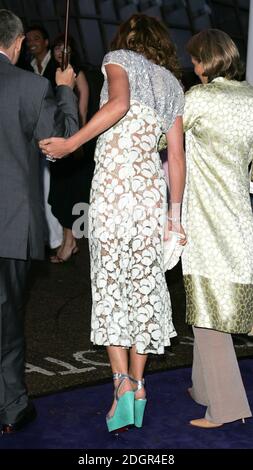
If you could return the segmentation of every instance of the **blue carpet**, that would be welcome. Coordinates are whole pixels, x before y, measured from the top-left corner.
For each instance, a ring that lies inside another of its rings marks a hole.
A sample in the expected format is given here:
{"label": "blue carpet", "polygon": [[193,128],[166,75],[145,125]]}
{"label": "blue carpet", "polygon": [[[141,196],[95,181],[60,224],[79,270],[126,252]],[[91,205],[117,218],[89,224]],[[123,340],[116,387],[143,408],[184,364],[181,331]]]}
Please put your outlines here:
{"label": "blue carpet", "polygon": [[[191,371],[188,367],[154,374],[146,377],[148,401],[144,424],[141,430],[134,428],[117,436],[108,433],[105,423],[105,413],[110,407],[112,396],[112,383],[78,389],[38,398],[34,402],[38,412],[38,419],[16,435],[3,436],[0,440],[0,449],[253,449],[253,419],[247,419],[245,425],[238,421],[214,430],[202,430],[188,425],[190,419],[204,417],[204,408],[194,403],[188,395],[187,388],[190,384]],[[244,359],[239,362],[251,407],[253,410],[253,359]]]}

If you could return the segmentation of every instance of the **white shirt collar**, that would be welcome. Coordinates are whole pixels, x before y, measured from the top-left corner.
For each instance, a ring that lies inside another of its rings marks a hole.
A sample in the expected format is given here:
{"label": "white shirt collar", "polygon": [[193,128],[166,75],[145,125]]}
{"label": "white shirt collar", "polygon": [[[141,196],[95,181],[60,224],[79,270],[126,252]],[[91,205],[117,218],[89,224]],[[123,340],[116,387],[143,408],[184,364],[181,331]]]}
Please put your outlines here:
{"label": "white shirt collar", "polygon": [[8,58],[10,61],[10,59],[6,53],[0,49],[0,54],[2,54]]}
{"label": "white shirt collar", "polygon": [[49,50],[43,60],[41,64],[42,66],[42,70],[43,71],[39,72],[37,64],[37,61],[35,57],[31,62],[31,66],[33,67],[35,73],[41,75],[43,75],[48,64],[51,58],[51,51]]}

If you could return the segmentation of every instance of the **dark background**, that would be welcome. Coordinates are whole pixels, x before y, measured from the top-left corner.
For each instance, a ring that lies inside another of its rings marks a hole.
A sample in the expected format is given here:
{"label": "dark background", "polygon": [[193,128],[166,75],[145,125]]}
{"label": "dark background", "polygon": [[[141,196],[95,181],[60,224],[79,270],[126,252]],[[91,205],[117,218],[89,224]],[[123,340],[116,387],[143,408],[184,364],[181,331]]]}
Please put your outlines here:
{"label": "dark background", "polygon": [[[89,65],[93,67],[100,66],[103,57],[120,22],[126,20],[132,13],[141,12],[161,18],[166,23],[170,30],[172,38],[176,44],[183,68],[188,73],[191,69],[190,60],[185,51],[185,45],[191,35],[202,29],[213,27],[221,29],[230,34],[237,44],[244,60],[246,59],[249,8],[249,0],[121,0],[71,0],[70,25],[70,33],[75,38],[78,45],[79,54],[83,64]],[[26,27],[35,23],[41,24],[48,30],[51,39],[55,38],[64,28],[65,0],[0,0],[0,8],[8,8],[21,17]]]}

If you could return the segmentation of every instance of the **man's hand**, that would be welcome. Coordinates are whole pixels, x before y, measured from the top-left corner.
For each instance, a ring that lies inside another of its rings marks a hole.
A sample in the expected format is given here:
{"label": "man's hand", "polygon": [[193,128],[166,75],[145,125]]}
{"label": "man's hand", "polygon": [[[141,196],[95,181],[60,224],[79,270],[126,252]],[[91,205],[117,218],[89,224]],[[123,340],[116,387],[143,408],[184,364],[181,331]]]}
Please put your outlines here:
{"label": "man's hand", "polygon": [[68,65],[68,66],[63,72],[59,67],[56,72],[56,78],[55,76],[57,86],[63,85],[71,87],[73,89],[75,85],[75,80],[76,76],[72,67],[70,66],[72,65]]}

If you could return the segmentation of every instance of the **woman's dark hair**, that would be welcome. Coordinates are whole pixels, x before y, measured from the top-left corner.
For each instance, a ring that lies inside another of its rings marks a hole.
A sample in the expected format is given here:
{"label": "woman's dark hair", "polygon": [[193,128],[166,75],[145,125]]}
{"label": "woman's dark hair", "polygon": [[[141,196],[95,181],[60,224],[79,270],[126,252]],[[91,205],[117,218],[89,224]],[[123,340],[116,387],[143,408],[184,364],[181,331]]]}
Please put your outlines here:
{"label": "woman's dark hair", "polygon": [[211,82],[215,78],[220,77],[224,77],[228,79],[240,79],[244,72],[244,68],[240,59],[240,55],[237,47],[229,35],[222,31],[215,29],[209,29],[200,32],[192,37],[187,44],[186,48],[188,52],[197,62],[202,63],[204,70],[203,76],[208,77],[208,82]]}
{"label": "woman's dark hair", "polygon": [[142,54],[148,59],[158,65],[163,66],[171,71],[177,78],[181,78],[181,68],[177,56],[175,45],[171,40],[167,29],[164,24],[155,18],[142,14],[134,14],[125,22],[121,24],[115,38],[114,39],[111,44],[111,50],[125,49],[134,51]]}
{"label": "woman's dark hair", "polygon": [[[70,53],[71,57],[70,61],[73,68],[80,68],[80,59],[79,61],[76,43],[73,37],[69,35],[68,40],[68,46],[70,49]],[[52,52],[56,46],[59,46],[64,45],[65,35],[62,33],[55,38],[52,45]]]}

